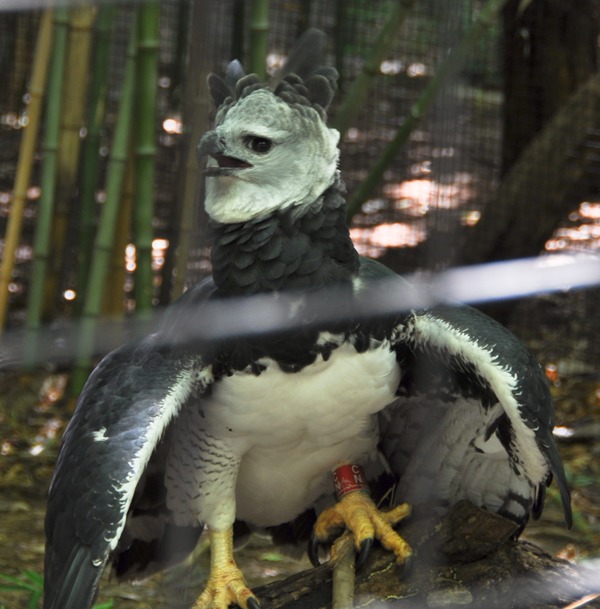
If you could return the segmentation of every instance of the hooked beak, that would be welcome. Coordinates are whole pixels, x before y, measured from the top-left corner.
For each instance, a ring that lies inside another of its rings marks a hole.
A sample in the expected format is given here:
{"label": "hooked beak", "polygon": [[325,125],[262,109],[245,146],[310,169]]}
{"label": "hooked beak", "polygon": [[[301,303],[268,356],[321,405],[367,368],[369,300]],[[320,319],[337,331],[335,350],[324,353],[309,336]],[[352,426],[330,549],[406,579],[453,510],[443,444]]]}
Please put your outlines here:
{"label": "hooked beak", "polygon": [[197,149],[197,153],[199,160],[208,155],[209,159],[206,168],[204,172],[206,176],[213,176],[234,175],[237,170],[253,167],[251,164],[241,159],[224,154],[225,150],[225,144],[214,130],[205,134],[201,139]]}

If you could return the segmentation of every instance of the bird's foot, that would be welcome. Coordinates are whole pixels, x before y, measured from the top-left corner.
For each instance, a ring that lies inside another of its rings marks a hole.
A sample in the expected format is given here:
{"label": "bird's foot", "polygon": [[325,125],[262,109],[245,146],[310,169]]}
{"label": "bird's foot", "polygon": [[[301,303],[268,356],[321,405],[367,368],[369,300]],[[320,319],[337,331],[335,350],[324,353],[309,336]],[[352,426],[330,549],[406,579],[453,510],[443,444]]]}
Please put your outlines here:
{"label": "bird's foot", "polygon": [[230,530],[222,532],[209,530],[211,545],[211,569],[208,581],[204,590],[193,606],[193,609],[226,609],[231,605],[236,605],[243,609],[261,609],[257,598],[248,587],[241,571],[235,562],[233,555]]}
{"label": "bird's foot", "polygon": [[261,609],[257,599],[252,592],[247,586],[243,576],[237,565],[233,564],[230,568],[224,568],[217,571],[212,571],[206,586],[204,590],[193,606],[193,609],[226,609],[231,605],[236,605],[244,609]]}
{"label": "bird's foot", "polygon": [[411,509],[408,504],[401,504],[386,512],[380,511],[366,491],[358,490],[343,495],[335,505],[327,509],[320,514],[314,527],[309,545],[309,557],[314,566],[318,566],[319,562],[318,553],[320,546],[329,544],[334,536],[345,527],[351,531],[354,539],[354,545],[358,554],[357,561],[357,568],[363,566],[369,555],[376,537],[385,548],[395,553],[397,563],[408,566],[412,555],[412,550],[409,544],[392,528],[405,518],[410,515]]}

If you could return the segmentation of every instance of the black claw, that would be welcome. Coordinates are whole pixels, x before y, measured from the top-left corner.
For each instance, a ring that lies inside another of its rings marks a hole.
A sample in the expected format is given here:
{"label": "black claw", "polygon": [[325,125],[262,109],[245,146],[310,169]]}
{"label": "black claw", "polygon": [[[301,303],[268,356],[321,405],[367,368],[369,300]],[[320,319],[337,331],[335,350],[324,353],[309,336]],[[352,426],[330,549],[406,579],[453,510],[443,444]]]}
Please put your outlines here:
{"label": "black claw", "polygon": [[254,597],[249,597],[246,602],[248,609],[261,609],[258,600]]}
{"label": "black claw", "polygon": [[314,567],[320,567],[319,554],[319,549],[321,545],[314,532],[310,537],[308,545],[308,556],[311,563]]}
{"label": "black claw", "polygon": [[357,570],[361,569],[365,565],[373,547],[374,542],[374,538],[367,538],[361,542],[359,550],[356,561],[356,568]]}
{"label": "black claw", "polygon": [[413,564],[413,558],[412,556],[408,556],[405,560],[403,564],[399,566],[400,570],[399,577],[403,579],[404,578],[411,572]]}

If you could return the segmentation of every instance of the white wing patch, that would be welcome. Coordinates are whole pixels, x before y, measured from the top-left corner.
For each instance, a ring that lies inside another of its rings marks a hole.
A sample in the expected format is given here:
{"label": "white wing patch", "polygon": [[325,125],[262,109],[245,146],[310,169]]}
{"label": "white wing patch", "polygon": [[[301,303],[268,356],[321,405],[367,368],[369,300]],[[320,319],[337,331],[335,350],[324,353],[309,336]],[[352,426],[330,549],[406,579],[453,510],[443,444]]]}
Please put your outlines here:
{"label": "white wing patch", "polygon": [[104,442],[109,440],[109,438],[106,434],[106,427],[101,427],[100,429],[94,432],[92,432],[92,437],[95,442]]}
{"label": "white wing patch", "polygon": [[[526,519],[527,515],[523,504],[515,503],[505,492],[509,488],[525,500],[531,497],[531,483],[526,478],[517,475],[509,463],[506,450],[494,436],[484,443],[485,429],[501,410],[501,405],[497,404],[489,409],[484,409],[477,398],[467,398],[458,400],[451,405],[420,395],[401,400],[397,403],[390,424],[397,427],[384,441],[384,450],[391,458],[390,464],[395,471],[401,471],[397,494],[403,500],[415,505],[432,500],[454,503],[464,499],[496,512],[506,508],[517,517]],[[479,441],[485,450],[472,450]],[[394,451],[402,442],[401,451]]]}
{"label": "white wing patch", "polygon": [[428,314],[414,316],[414,328],[419,336],[417,342],[427,343],[440,352],[446,352],[450,355],[471,363],[480,376],[486,380],[498,399],[508,417],[515,432],[515,448],[523,461],[524,473],[535,486],[547,479],[548,465],[536,442],[535,431],[527,426],[520,414],[520,406],[515,394],[517,379],[511,371],[501,365],[492,351],[479,344],[474,337],[453,327],[450,323]]}
{"label": "white wing patch", "polygon": [[199,382],[210,382],[212,375],[211,370],[198,372],[198,369],[191,365],[180,372],[176,381],[169,392],[164,398],[151,424],[147,427],[144,442],[129,464],[130,468],[127,480],[120,488],[121,518],[116,534],[110,542],[110,549],[115,550],[126,522],[129,504],[132,500],[138,482],[153,452],[166,428],[179,411]]}

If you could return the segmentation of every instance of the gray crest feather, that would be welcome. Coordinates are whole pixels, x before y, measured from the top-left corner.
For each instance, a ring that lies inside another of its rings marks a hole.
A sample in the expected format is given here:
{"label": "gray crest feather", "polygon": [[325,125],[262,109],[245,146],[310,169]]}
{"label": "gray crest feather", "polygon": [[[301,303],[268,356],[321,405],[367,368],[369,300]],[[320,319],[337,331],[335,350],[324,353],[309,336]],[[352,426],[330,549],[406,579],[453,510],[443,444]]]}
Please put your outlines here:
{"label": "gray crest feather", "polygon": [[236,59],[229,63],[226,72],[225,77],[223,78],[213,73],[209,74],[207,82],[208,82],[209,89],[213,102],[217,108],[229,97],[233,97],[235,94],[236,83],[246,75],[240,62]]}
{"label": "gray crest feather", "polygon": [[236,59],[229,63],[226,72],[225,79],[228,85],[233,89],[238,81],[245,76],[245,72],[243,67],[241,63]]}
{"label": "gray crest feather", "polygon": [[[336,90],[336,80],[328,78],[322,74],[314,74],[304,81],[304,84],[308,91],[307,97],[314,103],[318,104],[325,110],[327,109],[332,100]],[[333,72],[335,72],[335,78],[337,78],[337,73],[332,67]]]}
{"label": "gray crest feather", "polygon": [[296,74],[303,80],[310,76],[314,71],[322,66],[326,41],[326,35],[321,31],[314,28],[310,28],[300,37],[296,44],[289,53],[288,58],[277,78],[281,79],[290,74]]}
{"label": "gray crest feather", "polygon": [[264,88],[266,86],[261,80],[259,76],[255,74],[249,74],[238,81],[236,85],[235,92],[235,96],[237,100],[248,95],[254,91],[260,88]]}
{"label": "gray crest feather", "polygon": [[232,61],[228,66],[225,78],[211,73],[208,78],[209,91],[216,108],[225,107],[225,112],[231,104],[240,99],[261,88],[269,87],[279,98],[292,105],[296,104],[312,106],[323,119],[337,89],[338,74],[335,68],[323,66],[323,61],[326,42],[326,35],[318,29],[310,28],[300,38],[291,51],[285,64],[279,73],[269,84],[265,83],[255,74],[246,75],[239,61]]}
{"label": "gray crest feather", "polygon": [[[319,112],[324,112],[330,104],[337,89],[338,72],[332,67],[323,66],[326,41],[326,35],[318,29],[309,28],[300,38],[290,53],[284,66],[274,81],[273,86],[276,94],[290,102],[294,94],[304,96]],[[294,91],[290,96],[290,84]]]}

